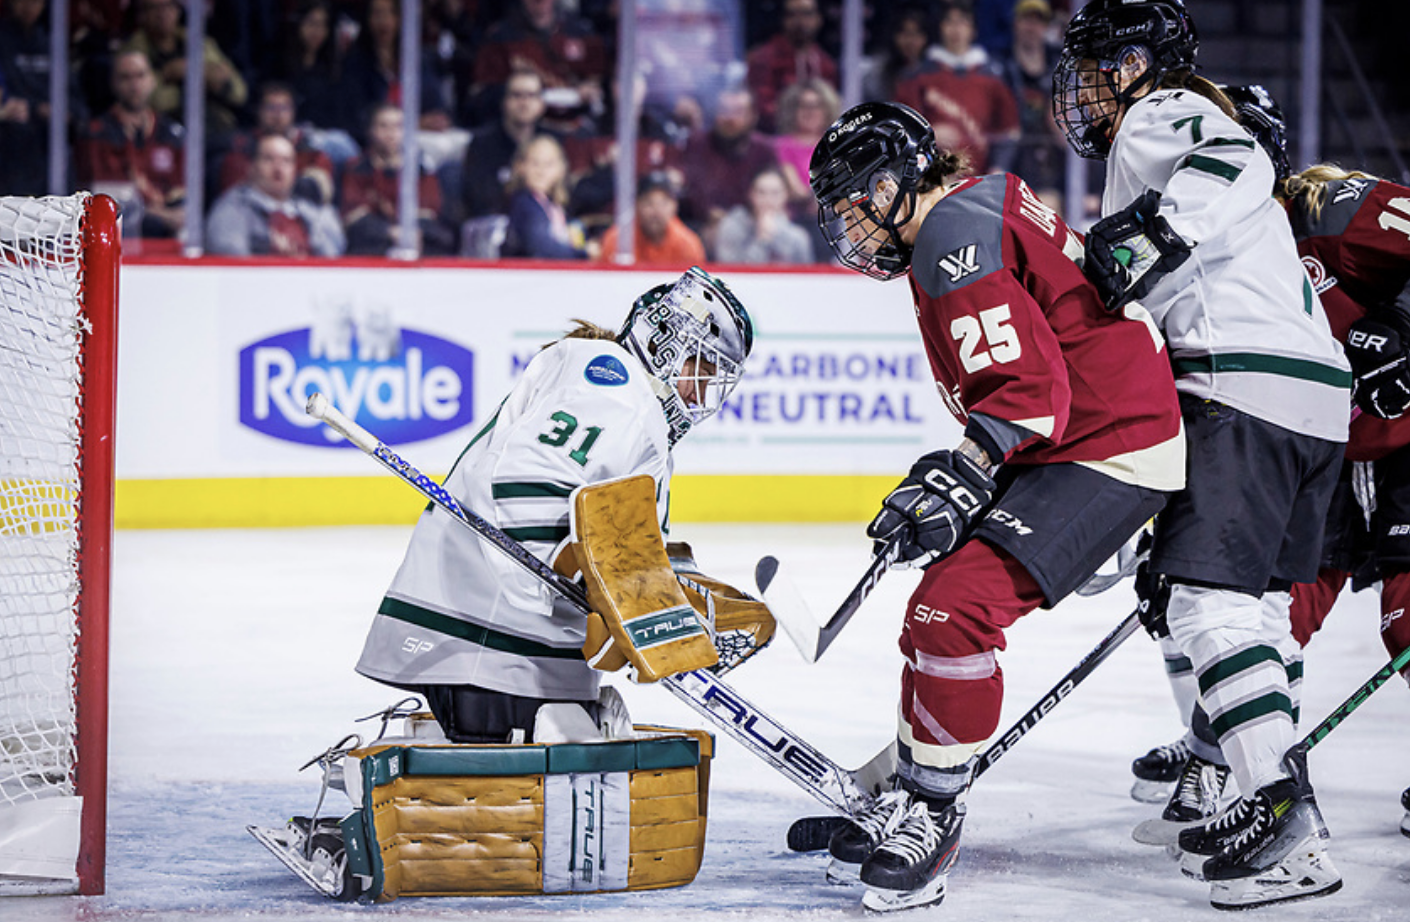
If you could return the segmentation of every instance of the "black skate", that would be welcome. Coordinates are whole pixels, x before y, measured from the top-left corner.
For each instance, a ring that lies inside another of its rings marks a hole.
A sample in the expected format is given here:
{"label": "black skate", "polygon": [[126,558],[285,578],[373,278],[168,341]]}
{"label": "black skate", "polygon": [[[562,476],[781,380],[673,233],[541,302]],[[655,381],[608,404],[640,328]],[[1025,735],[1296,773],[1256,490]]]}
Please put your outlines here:
{"label": "black skate", "polygon": [[1133,839],[1139,843],[1158,846],[1174,845],[1182,830],[1204,822],[1217,813],[1230,773],[1228,767],[1213,763],[1191,754],[1183,765],[1177,783],[1160,817],[1142,822],[1132,831]]}
{"label": "black skate", "polygon": [[847,884],[857,881],[862,864],[880,842],[901,820],[911,802],[910,794],[902,789],[883,794],[870,806],[833,834],[827,846],[831,859],[826,878],[834,884]]}
{"label": "black skate", "polygon": [[885,836],[863,863],[860,874],[861,880],[868,888],[863,897],[863,908],[879,912],[907,909],[939,903],[945,896],[947,874],[957,859],[965,807],[954,803],[938,812],[932,812],[924,801],[912,800],[893,830]]}
{"label": "black skate", "polygon": [[1401,804],[1406,812],[1400,823],[1400,829],[1403,835],[1410,837],[1410,788],[1408,788],[1402,793]]}
{"label": "black skate", "polygon": [[1173,743],[1156,747],[1132,762],[1132,772],[1135,777],[1130,794],[1135,801],[1146,803],[1162,803],[1168,800],[1190,753],[1186,740],[1182,738]]}
{"label": "black skate", "polygon": [[302,880],[319,893],[340,902],[355,900],[363,891],[362,881],[349,871],[343,834],[339,821],[330,817],[313,819],[297,816],[290,819],[283,830],[252,825],[245,827],[253,836]]}

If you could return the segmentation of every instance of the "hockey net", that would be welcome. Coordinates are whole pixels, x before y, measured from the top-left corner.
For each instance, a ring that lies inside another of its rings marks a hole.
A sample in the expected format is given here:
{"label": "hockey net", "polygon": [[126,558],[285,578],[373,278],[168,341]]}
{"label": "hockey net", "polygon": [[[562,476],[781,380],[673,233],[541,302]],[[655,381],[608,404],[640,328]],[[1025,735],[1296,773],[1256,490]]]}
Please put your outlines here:
{"label": "hockey net", "polygon": [[108,559],[112,525],[112,446],[119,236],[113,200],[84,193],[68,197],[0,198],[0,893],[103,892],[106,765]]}

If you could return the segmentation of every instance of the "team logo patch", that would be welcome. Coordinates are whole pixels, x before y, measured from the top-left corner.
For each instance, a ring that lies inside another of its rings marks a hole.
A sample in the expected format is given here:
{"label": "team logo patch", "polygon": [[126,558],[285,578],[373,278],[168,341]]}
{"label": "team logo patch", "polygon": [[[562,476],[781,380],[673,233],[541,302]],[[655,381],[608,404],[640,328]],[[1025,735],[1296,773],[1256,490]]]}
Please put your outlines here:
{"label": "team logo patch", "polygon": [[957,282],[963,278],[979,271],[980,267],[977,260],[977,245],[971,244],[955,250],[939,260],[938,266],[948,274],[951,282]]}
{"label": "team logo patch", "polygon": [[1337,191],[1333,197],[1333,204],[1339,204],[1345,201],[1357,199],[1370,186],[1370,181],[1354,178],[1349,178],[1344,183],[1341,189]]}
{"label": "team logo patch", "polygon": [[629,374],[624,364],[616,357],[604,354],[596,357],[589,362],[584,371],[584,377],[591,383],[602,386],[620,386],[626,384],[629,379]]}
{"label": "team logo patch", "polygon": [[1321,261],[1314,256],[1303,256],[1301,261],[1314,287],[1315,291],[1319,294],[1323,293],[1336,285],[1338,280],[1335,276],[1329,274]]}

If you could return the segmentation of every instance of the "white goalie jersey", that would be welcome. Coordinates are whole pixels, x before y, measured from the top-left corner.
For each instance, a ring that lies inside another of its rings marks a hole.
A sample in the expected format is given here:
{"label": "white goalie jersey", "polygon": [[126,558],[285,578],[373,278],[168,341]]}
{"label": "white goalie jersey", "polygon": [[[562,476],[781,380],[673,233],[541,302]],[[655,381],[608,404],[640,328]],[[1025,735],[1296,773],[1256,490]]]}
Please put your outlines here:
{"label": "white goalie jersey", "polygon": [[1275,175],[1270,159],[1249,135],[1211,101],[1189,90],[1161,90],[1140,99],[1126,112],[1108,158],[1102,214],[1109,215],[1128,206],[1148,188],[1161,192],[1160,215],[1193,247],[1189,260],[1157,283],[1142,302],[1165,334],[1179,391],[1215,400],[1292,431],[1331,441],[1347,440],[1350,370],[1300,260],[1286,215],[1271,195]]}
{"label": "white goalie jersey", "polygon": [[[626,350],[609,340],[564,339],[536,355],[497,412],[465,449],[443,484],[460,503],[519,541],[549,564],[569,537],[569,495],[577,486],[646,473],[656,481],[658,511],[664,530],[671,468],[666,417],[642,367]],[[380,606],[356,669],[360,674],[395,685],[466,684],[522,696],[584,700],[597,697],[599,676],[581,657],[586,620],[513,561],[446,514],[429,506],[418,521],[402,564]]]}

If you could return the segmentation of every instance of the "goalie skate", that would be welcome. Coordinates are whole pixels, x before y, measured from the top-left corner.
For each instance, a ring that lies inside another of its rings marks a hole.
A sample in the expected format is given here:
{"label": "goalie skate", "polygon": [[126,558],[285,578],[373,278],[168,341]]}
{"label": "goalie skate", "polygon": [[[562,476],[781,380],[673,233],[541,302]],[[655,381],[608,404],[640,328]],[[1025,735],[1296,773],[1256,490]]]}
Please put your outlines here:
{"label": "goalie skate", "polygon": [[1400,830],[1403,835],[1410,837],[1410,788],[1408,788],[1402,793],[1401,804],[1406,811],[1400,823]]}
{"label": "goalie skate", "polygon": [[246,830],[301,880],[321,895],[337,901],[354,901],[363,890],[358,879],[349,872],[341,829],[337,820],[330,818],[320,819],[314,827],[310,842],[309,819],[305,817],[294,817],[281,829],[248,825]]}

